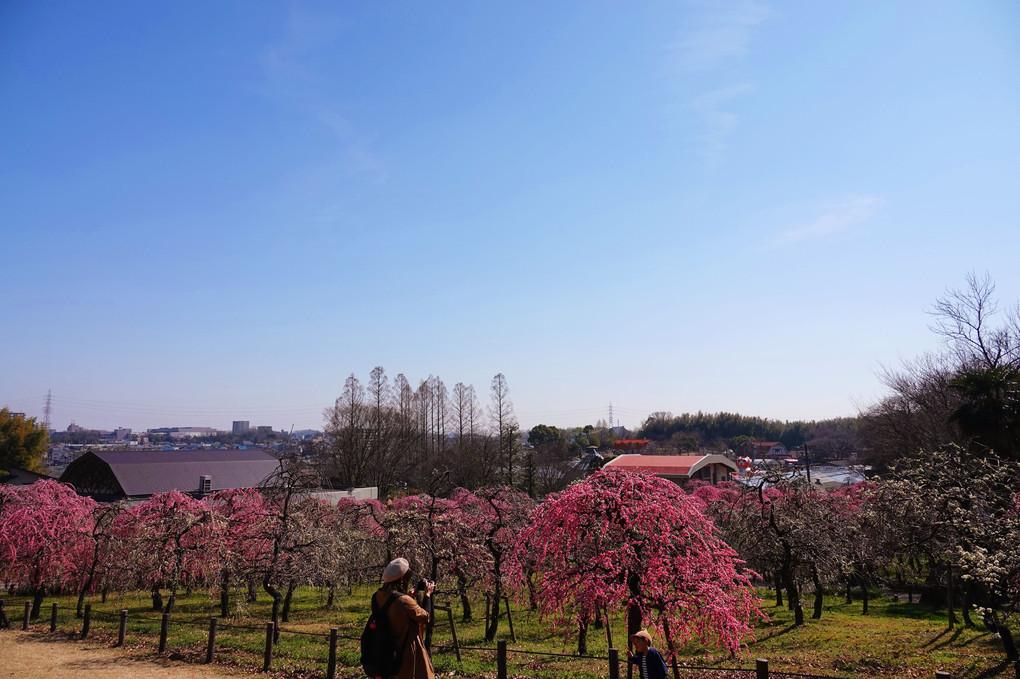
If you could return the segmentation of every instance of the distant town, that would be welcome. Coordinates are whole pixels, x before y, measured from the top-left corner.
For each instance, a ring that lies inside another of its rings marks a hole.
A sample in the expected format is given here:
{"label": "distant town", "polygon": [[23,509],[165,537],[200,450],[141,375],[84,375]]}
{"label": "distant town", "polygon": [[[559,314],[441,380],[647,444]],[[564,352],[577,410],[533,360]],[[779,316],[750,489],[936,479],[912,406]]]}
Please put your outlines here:
{"label": "distant town", "polygon": [[322,436],[322,432],[318,430],[277,430],[267,425],[252,426],[250,421],[233,421],[229,429],[200,426],[177,426],[148,429],[143,432],[135,432],[130,428],[119,427],[113,430],[97,430],[84,428],[72,422],[64,431],[50,431],[51,446],[45,460],[51,474],[58,475],[86,450],[106,450],[121,449],[164,451],[195,449],[243,449],[255,447],[280,453],[293,449]]}

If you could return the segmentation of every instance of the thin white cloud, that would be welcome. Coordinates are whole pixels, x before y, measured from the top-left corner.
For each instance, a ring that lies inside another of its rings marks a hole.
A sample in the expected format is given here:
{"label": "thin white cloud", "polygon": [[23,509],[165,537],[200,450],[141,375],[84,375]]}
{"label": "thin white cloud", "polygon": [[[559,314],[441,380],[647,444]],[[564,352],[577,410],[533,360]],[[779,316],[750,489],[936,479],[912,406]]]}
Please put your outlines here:
{"label": "thin white cloud", "polygon": [[855,225],[866,221],[874,216],[884,204],[883,200],[876,196],[858,196],[843,202],[827,206],[822,214],[806,224],[784,231],[777,237],[780,243],[789,244],[811,239],[821,238],[844,231]]}
{"label": "thin white cloud", "polygon": [[749,50],[752,29],[766,19],[771,12],[767,7],[752,0],[740,0],[736,2],[697,2],[688,4],[692,11],[689,20],[669,49],[678,65],[686,71],[710,71],[724,65],[727,61],[743,57]]}
{"label": "thin white cloud", "polygon": [[739,116],[731,110],[729,105],[755,91],[755,86],[750,83],[738,83],[708,92],[697,97],[691,102],[690,107],[699,117],[703,127],[697,138],[702,146],[702,153],[711,164],[721,162],[726,150],[729,136],[739,122]]}
{"label": "thin white cloud", "polygon": [[[696,0],[685,4],[688,18],[678,32],[676,39],[667,46],[667,62],[672,78],[686,88],[691,81],[709,89],[691,99],[689,90],[685,95],[683,107],[696,115],[699,125],[696,135],[697,147],[709,166],[719,165],[725,158],[729,138],[739,123],[739,117],[732,107],[735,101],[748,95],[756,89],[755,83],[744,80],[734,83],[734,69],[749,53],[755,27],[762,23],[770,14],[768,7],[754,0],[737,0],[728,2],[717,0]],[[717,73],[726,73],[726,81],[710,83],[718,78]]]}
{"label": "thin white cloud", "polygon": [[297,107],[299,111],[318,122],[337,142],[343,169],[368,176],[377,182],[385,181],[386,175],[384,162],[373,151],[374,136],[358,126],[345,112],[345,104],[330,93],[330,83],[321,56],[326,48],[341,37],[347,26],[338,17],[312,13],[294,5],[290,10],[282,40],[264,50],[261,61],[265,80],[263,89],[268,96],[288,107]]}
{"label": "thin white cloud", "polygon": [[322,48],[335,40],[344,28],[343,24],[334,17],[323,15],[314,15],[296,5],[292,5],[289,10],[283,36],[280,41],[264,50],[261,60],[262,66],[268,77],[287,80],[313,81],[317,79],[317,70],[314,63],[316,53]]}

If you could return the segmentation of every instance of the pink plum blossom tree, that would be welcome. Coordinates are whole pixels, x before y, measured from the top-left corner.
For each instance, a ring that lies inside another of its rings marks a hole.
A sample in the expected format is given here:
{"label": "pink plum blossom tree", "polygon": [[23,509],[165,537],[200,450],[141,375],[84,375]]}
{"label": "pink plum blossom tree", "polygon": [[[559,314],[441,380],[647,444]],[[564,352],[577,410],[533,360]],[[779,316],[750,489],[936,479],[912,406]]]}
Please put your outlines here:
{"label": "pink plum blossom tree", "polygon": [[[646,624],[662,629],[670,649],[693,638],[738,652],[753,634],[753,620],[765,617],[750,581],[751,572],[744,570],[736,552],[718,537],[711,521],[701,512],[701,504],[673,483],[654,476],[606,468],[540,504],[531,522],[516,541],[516,552],[531,554],[539,571],[537,594],[541,611],[569,630],[580,629],[601,610],[626,605],[629,636]],[[514,576],[523,578],[519,558]]]}
{"label": "pink plum blossom tree", "polygon": [[[213,571],[213,558],[217,551],[215,545],[220,538],[215,513],[201,501],[175,490],[155,495],[142,504],[127,510],[123,516],[124,528],[132,544],[131,560],[140,578],[151,590],[154,611],[161,608],[167,613],[172,612],[179,586]],[[161,590],[165,586],[169,591],[169,597],[163,609]]]}
{"label": "pink plum blossom tree", "polygon": [[34,598],[30,616],[38,617],[42,601],[49,588],[63,586],[77,587],[77,564],[86,559],[90,549],[94,501],[79,495],[69,486],[50,480],[40,480],[27,487],[13,490],[5,489],[0,514],[0,565],[6,572],[6,577],[28,589]]}
{"label": "pink plum blossom tree", "polygon": [[[485,636],[487,641],[495,640],[500,619],[499,606],[507,585],[509,563],[518,535],[527,525],[535,506],[534,501],[527,495],[508,487],[481,488],[473,493],[464,489],[457,489],[451,499],[458,505],[468,531],[465,535],[483,548],[475,551],[482,558],[471,569],[477,569],[481,577],[479,581],[486,589],[493,606]],[[458,567],[467,565],[460,562]]]}

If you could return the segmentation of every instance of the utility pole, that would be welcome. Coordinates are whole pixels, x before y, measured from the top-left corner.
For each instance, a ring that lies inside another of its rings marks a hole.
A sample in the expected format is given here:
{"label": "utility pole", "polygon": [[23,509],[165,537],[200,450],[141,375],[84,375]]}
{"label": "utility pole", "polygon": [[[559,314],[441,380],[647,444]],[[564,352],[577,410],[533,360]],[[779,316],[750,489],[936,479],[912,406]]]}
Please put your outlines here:
{"label": "utility pole", "polygon": [[803,445],[805,461],[807,480],[809,484],[811,483],[810,466],[810,457],[806,441]]}

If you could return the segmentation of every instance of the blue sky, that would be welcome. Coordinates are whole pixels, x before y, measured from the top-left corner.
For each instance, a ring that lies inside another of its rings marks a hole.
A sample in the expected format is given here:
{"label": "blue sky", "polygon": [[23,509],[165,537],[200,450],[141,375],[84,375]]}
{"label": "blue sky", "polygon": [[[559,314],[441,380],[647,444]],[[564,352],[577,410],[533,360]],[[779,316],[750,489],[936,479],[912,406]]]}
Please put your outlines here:
{"label": "blue sky", "polygon": [[351,372],[364,381],[377,364],[416,383],[430,375],[474,385],[485,405],[492,375],[505,373],[521,424],[583,425],[607,418],[610,401],[621,424],[636,427],[650,411],[728,411],[788,420],[849,416],[884,393],[877,372],[937,347],[925,310],[970,271],[990,274],[1004,303],[1020,300],[1020,124],[1020,6],[1012,2],[471,2],[179,2],[0,3],[0,309],[0,403],[41,417],[46,390],[53,392],[53,426],[228,426],[235,418],[278,427],[317,428]]}

